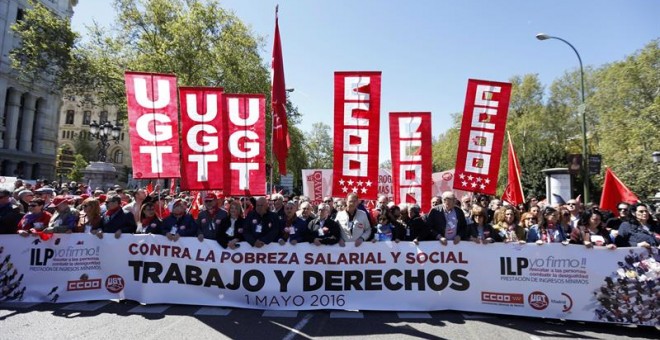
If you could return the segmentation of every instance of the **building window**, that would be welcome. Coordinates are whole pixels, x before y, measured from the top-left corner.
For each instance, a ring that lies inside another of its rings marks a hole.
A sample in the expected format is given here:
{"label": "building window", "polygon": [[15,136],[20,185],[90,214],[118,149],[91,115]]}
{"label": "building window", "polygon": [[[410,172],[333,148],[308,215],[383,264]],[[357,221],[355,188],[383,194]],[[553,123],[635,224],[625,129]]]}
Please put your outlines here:
{"label": "building window", "polygon": [[124,141],[125,133],[122,132],[121,135],[121,141]]}
{"label": "building window", "polygon": [[113,162],[119,164],[123,163],[123,151],[120,149],[115,151],[113,159],[115,161]]}
{"label": "building window", "polygon": [[74,124],[74,110],[67,110],[66,114],[65,123],[66,124],[70,124],[70,125]]}
{"label": "building window", "polygon": [[90,125],[91,121],[91,111],[84,111],[83,120],[83,125]]}
{"label": "building window", "polygon": [[66,137],[66,131],[62,131],[62,139],[65,139]]}
{"label": "building window", "polygon": [[106,111],[101,111],[100,114],[99,123],[103,123],[107,122],[108,118],[108,112]]}

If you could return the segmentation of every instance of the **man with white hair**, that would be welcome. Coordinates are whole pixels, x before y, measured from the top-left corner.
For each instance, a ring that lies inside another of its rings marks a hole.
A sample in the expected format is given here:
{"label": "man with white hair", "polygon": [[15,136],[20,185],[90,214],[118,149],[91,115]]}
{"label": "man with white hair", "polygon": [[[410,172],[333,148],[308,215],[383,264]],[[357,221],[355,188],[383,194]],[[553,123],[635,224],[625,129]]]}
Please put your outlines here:
{"label": "man with white hair", "polygon": [[308,225],[309,234],[308,232],[309,242],[318,246],[322,244],[327,245],[333,245],[338,243],[341,239],[341,228],[338,223],[330,218],[330,211],[331,213],[330,205],[326,203],[321,203],[318,207],[318,217],[311,221]]}
{"label": "man with white hair", "polygon": [[447,191],[442,194],[442,204],[431,209],[426,220],[430,231],[431,239],[439,240],[441,244],[446,245],[448,240],[456,244],[462,239],[467,237],[468,230],[465,216],[461,208],[456,206],[456,199],[454,193],[450,191]]}
{"label": "man with white hair", "polygon": [[339,243],[343,247],[345,242],[355,242],[355,247],[359,246],[368,239],[372,232],[371,224],[369,218],[365,212],[357,208],[359,203],[358,195],[354,193],[350,193],[347,197],[347,205],[346,209],[338,212],[336,218],[341,228],[341,234],[342,238]]}

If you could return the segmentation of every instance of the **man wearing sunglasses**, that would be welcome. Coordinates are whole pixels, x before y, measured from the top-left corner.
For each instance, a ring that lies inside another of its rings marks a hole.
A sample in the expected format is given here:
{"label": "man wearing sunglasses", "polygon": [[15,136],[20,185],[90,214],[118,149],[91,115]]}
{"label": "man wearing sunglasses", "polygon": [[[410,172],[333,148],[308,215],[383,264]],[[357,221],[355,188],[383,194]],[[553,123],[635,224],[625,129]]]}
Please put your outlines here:
{"label": "man wearing sunglasses", "polygon": [[614,214],[614,216],[606,221],[606,228],[609,230],[618,230],[621,224],[628,221],[630,217],[630,207],[628,203],[622,202],[617,203],[617,210]]}
{"label": "man wearing sunglasses", "polygon": [[204,196],[204,209],[199,214],[196,222],[199,227],[198,232],[198,238],[201,242],[204,239],[217,239],[217,228],[222,220],[228,215],[226,210],[220,208],[218,204],[218,199],[216,194],[209,192]]}

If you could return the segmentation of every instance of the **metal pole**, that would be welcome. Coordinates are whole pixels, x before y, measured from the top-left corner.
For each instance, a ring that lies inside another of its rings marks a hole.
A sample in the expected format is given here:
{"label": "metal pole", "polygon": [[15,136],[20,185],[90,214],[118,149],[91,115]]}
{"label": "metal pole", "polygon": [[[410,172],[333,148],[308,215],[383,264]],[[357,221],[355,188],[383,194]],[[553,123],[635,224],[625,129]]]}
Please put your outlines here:
{"label": "metal pole", "polygon": [[581,114],[582,136],[582,147],[583,151],[582,154],[583,162],[582,166],[583,176],[583,188],[584,202],[588,204],[590,201],[589,189],[590,185],[589,168],[589,163],[587,145],[586,115],[585,93],[583,63],[582,62],[581,57],[576,48],[570,43],[563,38],[541,34],[537,35],[537,39],[541,40],[552,39],[560,40],[569,46],[575,53],[578,59],[580,67],[581,91],[581,104],[578,108],[578,112]]}

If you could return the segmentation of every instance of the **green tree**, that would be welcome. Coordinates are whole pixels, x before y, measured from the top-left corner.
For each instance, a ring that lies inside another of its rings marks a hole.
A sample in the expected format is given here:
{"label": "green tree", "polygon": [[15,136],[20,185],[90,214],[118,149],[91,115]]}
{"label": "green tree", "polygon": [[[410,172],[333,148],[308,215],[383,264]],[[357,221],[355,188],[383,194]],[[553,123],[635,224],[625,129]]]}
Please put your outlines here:
{"label": "green tree", "polygon": [[92,142],[91,142],[85,138],[84,139],[81,135],[77,135],[79,136],[74,140],[74,148],[76,153],[82,156],[85,161],[89,162],[97,160],[97,150]]}
{"label": "green tree", "polygon": [[289,149],[289,154],[287,160],[287,167],[288,173],[293,175],[294,192],[302,192],[302,169],[308,168],[308,161],[307,154],[304,149],[304,134],[300,129],[293,125],[289,125],[289,133],[291,145]]}
{"label": "green tree", "polygon": [[313,169],[329,169],[333,168],[333,139],[331,135],[331,129],[330,125],[320,122],[312,124],[312,130],[305,133],[304,145],[305,145],[304,149],[307,154],[307,157],[309,161],[309,167]]}
{"label": "green tree", "polygon": [[84,170],[89,164],[84,158],[81,154],[76,154],[73,168],[69,176],[68,175],[69,179],[74,181],[79,182],[83,180],[83,175],[82,170]]}
{"label": "green tree", "polygon": [[450,116],[453,121],[453,126],[443,133],[439,135],[438,139],[432,142],[433,166],[433,171],[436,172],[455,168],[457,151],[460,134],[460,126],[462,118],[462,113],[455,113]]}

